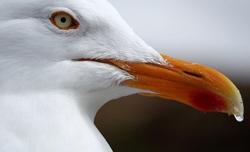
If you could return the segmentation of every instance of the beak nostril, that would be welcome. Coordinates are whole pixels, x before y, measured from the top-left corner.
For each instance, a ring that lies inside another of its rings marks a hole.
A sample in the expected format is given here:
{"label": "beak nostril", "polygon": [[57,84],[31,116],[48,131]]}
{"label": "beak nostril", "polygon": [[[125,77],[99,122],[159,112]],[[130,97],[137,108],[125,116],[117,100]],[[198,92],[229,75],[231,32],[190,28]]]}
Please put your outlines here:
{"label": "beak nostril", "polygon": [[202,75],[200,74],[195,73],[187,71],[183,71],[184,73],[190,76],[198,78],[202,78]]}

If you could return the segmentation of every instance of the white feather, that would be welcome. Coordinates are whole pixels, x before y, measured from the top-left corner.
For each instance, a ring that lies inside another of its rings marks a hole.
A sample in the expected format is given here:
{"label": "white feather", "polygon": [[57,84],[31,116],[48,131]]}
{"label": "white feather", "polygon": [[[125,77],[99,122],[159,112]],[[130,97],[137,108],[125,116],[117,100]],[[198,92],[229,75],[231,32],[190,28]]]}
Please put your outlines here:
{"label": "white feather", "polygon": [[[110,100],[139,92],[138,90],[120,86],[120,82],[133,78],[128,73],[110,65],[94,62],[73,62],[72,59],[83,58],[98,59],[111,58],[119,60],[165,64],[165,62],[159,54],[136,35],[130,27],[123,20],[114,8],[105,0],[28,0],[24,1],[14,0],[2,1],[0,3],[0,88],[0,152],[7,152],[15,151],[25,152],[30,151],[35,152],[58,151],[62,152],[95,151],[112,151],[93,123],[94,116],[100,107]],[[49,18],[51,14],[58,11],[64,11],[70,13],[80,24],[79,28],[75,30],[61,30],[56,27],[50,22]]]}

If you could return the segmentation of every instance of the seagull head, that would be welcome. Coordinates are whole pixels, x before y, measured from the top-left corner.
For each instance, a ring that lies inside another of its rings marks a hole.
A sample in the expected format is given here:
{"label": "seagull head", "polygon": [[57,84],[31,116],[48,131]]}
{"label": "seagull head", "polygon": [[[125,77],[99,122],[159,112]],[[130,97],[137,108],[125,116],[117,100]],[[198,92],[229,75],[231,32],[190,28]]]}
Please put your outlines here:
{"label": "seagull head", "polygon": [[0,2],[0,69],[1,73],[0,78],[0,88],[1,92],[14,93],[20,93],[33,91],[64,90],[78,95],[87,100],[91,98],[106,101],[116,98],[136,93],[140,93],[147,96],[153,96],[176,100],[193,107],[202,111],[211,111],[222,112],[243,117],[243,103],[239,92],[232,82],[222,74],[210,68],[201,65],[172,58],[166,55],[160,54],[144,42],[120,16],[114,8],[105,0],[52,0],[48,1],[40,0],[28,0],[24,1],[10,0]]}

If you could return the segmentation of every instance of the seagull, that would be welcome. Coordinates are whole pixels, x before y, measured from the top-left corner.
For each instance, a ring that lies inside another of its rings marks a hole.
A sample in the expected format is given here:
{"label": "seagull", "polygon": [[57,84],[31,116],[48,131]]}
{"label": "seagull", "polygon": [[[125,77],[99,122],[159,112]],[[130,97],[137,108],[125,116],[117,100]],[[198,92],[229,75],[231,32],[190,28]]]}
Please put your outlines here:
{"label": "seagull", "polygon": [[243,114],[244,110],[241,95],[233,83],[225,76],[217,71],[202,65],[173,58],[159,53],[144,42],[120,16],[116,9],[107,0],[9,0],[0,2],[0,107],[0,152],[102,152],[113,151],[93,123],[97,111],[110,100],[137,93],[147,96],[158,97],[175,100],[205,112],[220,112],[235,115],[238,120],[243,120]]}

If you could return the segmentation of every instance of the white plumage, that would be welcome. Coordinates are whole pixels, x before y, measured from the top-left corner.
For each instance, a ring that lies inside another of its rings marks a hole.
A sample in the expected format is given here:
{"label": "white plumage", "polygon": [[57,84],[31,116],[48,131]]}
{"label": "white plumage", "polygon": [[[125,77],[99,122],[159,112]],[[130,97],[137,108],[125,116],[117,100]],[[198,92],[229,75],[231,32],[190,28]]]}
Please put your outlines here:
{"label": "white plumage", "polygon": [[[24,1],[14,0],[2,1],[0,3],[0,90],[0,152],[70,152],[78,152],[82,151],[87,152],[92,152],[111,151],[111,149],[94,125],[93,121],[96,113],[100,107],[110,100],[124,96],[141,92],[146,93],[150,91],[141,91],[145,88],[131,88],[126,85],[120,85],[126,80],[133,80],[135,77],[126,71],[126,63],[121,67],[99,62],[99,59],[112,59],[131,62],[150,63],[157,65],[166,66],[166,68],[174,68],[168,65],[163,57],[138,37],[119,15],[115,9],[105,0],[28,0]],[[79,23],[79,27],[75,29],[61,29],[53,24],[50,17],[54,13],[60,13],[67,14]],[[222,111],[232,114],[243,115],[243,104],[239,106],[232,101],[229,106],[238,107],[234,110]],[[183,71],[189,80],[196,75],[189,72]],[[76,60],[84,58],[89,60],[82,62],[77,62]],[[237,94],[233,99],[241,100],[241,96]]]}
{"label": "white plumage", "polygon": [[[163,62],[161,56],[134,34],[133,30],[122,20],[114,8],[105,0],[28,0],[24,1],[12,0],[0,1],[0,69],[1,73],[0,78],[0,122],[1,126],[0,131],[0,151],[14,151],[52,151],[68,152],[87,151],[112,151],[92,122],[98,109],[109,100],[131,94],[136,93],[137,91],[118,86],[119,83],[132,77],[128,73],[113,66],[96,62],[73,62],[72,59],[83,58],[113,58],[123,60],[158,63]],[[75,30],[60,30],[50,22],[49,18],[52,13],[58,11],[64,11],[69,13],[80,22],[79,28]]]}

